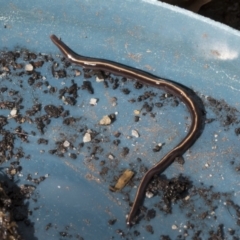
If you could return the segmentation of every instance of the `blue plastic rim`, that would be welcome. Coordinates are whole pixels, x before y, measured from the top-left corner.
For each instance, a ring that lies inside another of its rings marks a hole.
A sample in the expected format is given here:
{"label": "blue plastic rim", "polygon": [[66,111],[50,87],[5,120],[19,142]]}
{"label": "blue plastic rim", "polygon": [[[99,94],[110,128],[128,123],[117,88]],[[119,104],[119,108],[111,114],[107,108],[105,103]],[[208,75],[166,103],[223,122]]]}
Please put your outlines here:
{"label": "blue plastic rim", "polygon": [[[130,230],[126,227],[125,216],[130,209],[123,193],[111,193],[108,188],[122,171],[133,166],[137,167],[136,158],[141,158],[145,166],[150,167],[174,146],[185,134],[189,116],[184,106],[180,104],[176,109],[169,106],[155,110],[156,118],[141,116],[142,121],[134,123],[134,110],[141,109],[142,103],[129,104],[129,100],[137,97],[151,88],[144,88],[137,92],[130,83],[125,83],[132,93],[128,97],[120,90],[126,86],[122,84],[118,90],[106,89],[93,78],[94,96],[80,90],[76,106],[68,106],[58,99],[58,94],[43,94],[43,90],[30,88],[26,82],[23,88],[19,88],[18,77],[12,77],[12,83],[1,78],[1,85],[18,90],[24,98],[24,111],[32,106],[32,102],[37,99],[44,106],[48,104],[61,105],[70,111],[71,116],[81,117],[81,125],[89,129],[96,129],[103,139],[109,138],[110,142],[114,140],[113,132],[120,131],[122,135],[120,148],[115,148],[107,141],[102,144],[103,152],[100,160],[109,161],[108,154],[113,152],[118,162],[117,168],[112,168],[106,179],[100,176],[99,162],[89,162],[88,144],[80,151],[76,160],[67,157],[61,158],[49,154],[48,150],[54,148],[56,141],[65,139],[80,143],[83,135],[76,133],[76,129],[63,126],[62,120],[56,119],[49,127],[44,136],[50,143],[45,147],[37,144],[40,133],[35,136],[29,136],[30,143],[25,146],[19,139],[16,143],[31,155],[31,160],[21,160],[22,174],[18,176],[19,184],[27,183],[26,177],[28,173],[49,177],[36,187],[37,201],[29,200],[29,209],[36,209],[30,218],[34,225],[34,237],[40,239],[61,239],[59,232],[65,231],[75,239],[80,236],[86,239],[98,239],[121,238],[121,230],[131,239],[155,239],[163,235],[175,239],[187,229],[188,213],[195,213],[195,229],[189,230],[186,239],[191,239],[198,229],[202,231],[202,239],[209,237],[209,231],[217,232],[218,225],[222,224],[226,238],[231,236],[229,229],[235,229],[235,236],[239,235],[236,210],[228,205],[229,200],[239,203],[239,174],[236,170],[239,163],[239,138],[234,132],[238,125],[232,125],[226,129],[219,120],[206,125],[203,134],[193,147],[184,155],[185,163],[182,167],[176,162],[164,172],[168,179],[182,174],[189,177],[196,189],[213,187],[211,193],[226,193],[226,197],[221,197],[214,200],[214,208],[210,211],[204,198],[195,198],[192,188],[190,196],[192,205],[181,208],[181,203],[173,204],[173,213],[168,216],[157,210],[156,217],[149,222],[144,220]],[[104,1],[83,0],[66,2],[43,1],[32,4],[19,1],[1,3],[0,20],[1,21],[0,36],[1,49],[11,50],[26,48],[33,52],[52,55],[59,63],[62,56],[48,37],[54,33],[76,51],[84,55],[109,59],[150,72],[158,76],[179,82],[191,88],[205,99],[209,96],[218,100],[223,100],[233,108],[239,109],[240,76],[239,71],[240,36],[239,32],[220,24],[187,11],[152,0]],[[83,75],[75,78],[73,74],[63,79],[55,79],[52,75],[50,66],[47,64],[40,70],[50,85],[59,89],[63,86],[70,86],[72,78],[80,87],[84,79]],[[101,117],[112,113],[117,113],[117,120],[105,130],[97,125]],[[158,196],[145,201],[144,205],[149,209],[161,200]],[[160,153],[152,153],[152,147],[164,141],[165,145]],[[131,153],[125,158],[121,159],[121,148],[127,146]],[[207,118],[216,117],[213,109],[206,104]],[[140,139],[131,138],[131,129],[136,129],[140,134]],[[124,192],[129,194],[132,200],[136,189],[128,187]],[[90,106],[89,102],[92,97],[99,99],[97,106]],[[145,228],[149,224],[154,228],[154,234],[149,233]],[[111,97],[117,97],[117,107],[111,105]],[[117,218],[117,223],[109,226],[108,221]],[[208,211],[207,217],[202,219],[199,214]],[[26,126],[24,130],[31,132],[35,127]],[[1,115],[8,115],[9,111],[1,111]],[[8,128],[13,129],[15,125],[12,121]],[[49,222],[54,226],[46,231]],[[140,232],[139,236],[134,235],[134,231]],[[27,228],[24,233],[27,239]],[[150,90],[159,93],[157,89]],[[26,75],[22,80],[27,81]]]}

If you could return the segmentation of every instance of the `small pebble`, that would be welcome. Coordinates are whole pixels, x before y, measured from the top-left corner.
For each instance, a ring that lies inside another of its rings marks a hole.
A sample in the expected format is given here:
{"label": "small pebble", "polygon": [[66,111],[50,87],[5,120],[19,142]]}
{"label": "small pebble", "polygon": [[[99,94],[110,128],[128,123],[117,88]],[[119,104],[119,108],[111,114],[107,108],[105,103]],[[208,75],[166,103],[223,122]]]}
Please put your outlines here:
{"label": "small pebble", "polygon": [[98,104],[97,103],[98,99],[94,98],[91,98],[90,101],[90,105],[94,106]]}
{"label": "small pebble", "polygon": [[25,70],[28,71],[33,71],[33,65],[31,64],[26,64],[25,66]]}
{"label": "small pebble", "polygon": [[13,108],[10,113],[10,114],[12,117],[16,117],[17,115],[17,109],[15,108]]}
{"label": "small pebble", "polygon": [[82,73],[78,70],[75,70],[75,76],[80,76],[81,74]]}
{"label": "small pebble", "polygon": [[159,152],[162,148],[163,144],[161,143],[160,143],[156,145],[153,149],[154,152]]}
{"label": "small pebble", "polygon": [[77,155],[74,153],[69,153],[69,157],[73,159],[77,159]]}
{"label": "small pebble", "polygon": [[17,173],[16,169],[11,169],[10,173],[11,175],[15,175]]}
{"label": "small pebble", "polygon": [[172,229],[175,230],[179,228],[175,225],[172,225]]}
{"label": "small pebble", "polygon": [[91,140],[91,136],[89,132],[85,133],[85,134],[83,138],[83,141],[84,143],[92,141]]}
{"label": "small pebble", "polygon": [[139,135],[138,131],[134,130],[132,130],[132,136],[138,138],[139,136]]}
{"label": "small pebble", "polygon": [[140,113],[140,111],[138,110],[134,110],[134,114],[137,115],[141,114]]}
{"label": "small pebble", "polygon": [[63,146],[65,147],[69,147],[70,145],[70,141],[69,143],[66,139],[66,141],[64,141]]}
{"label": "small pebble", "polygon": [[114,156],[111,154],[110,155],[109,153],[108,158],[112,160],[114,159]]}
{"label": "small pebble", "polygon": [[107,115],[105,116],[100,120],[99,124],[102,125],[110,125],[112,121],[110,117]]}
{"label": "small pebble", "polygon": [[96,78],[96,82],[103,82],[104,80],[104,78],[101,78],[97,76]]}
{"label": "small pebble", "polygon": [[184,200],[188,201],[190,198],[189,194],[188,196],[185,197]]}
{"label": "small pebble", "polygon": [[117,104],[117,98],[116,97],[112,97],[110,101],[111,101],[112,106],[116,106]]}
{"label": "small pebble", "polygon": [[113,133],[116,138],[117,136],[117,138],[122,134],[118,131],[117,131]]}
{"label": "small pebble", "polygon": [[[62,96],[61,98],[64,104],[68,105],[67,101],[66,100],[65,96]],[[50,88],[52,87],[47,87]]]}
{"label": "small pebble", "polygon": [[146,193],[146,197],[148,198],[152,198],[154,195],[152,192],[148,191]]}
{"label": "small pebble", "polygon": [[7,67],[2,67],[2,71],[3,70],[7,72],[9,72],[9,68]]}

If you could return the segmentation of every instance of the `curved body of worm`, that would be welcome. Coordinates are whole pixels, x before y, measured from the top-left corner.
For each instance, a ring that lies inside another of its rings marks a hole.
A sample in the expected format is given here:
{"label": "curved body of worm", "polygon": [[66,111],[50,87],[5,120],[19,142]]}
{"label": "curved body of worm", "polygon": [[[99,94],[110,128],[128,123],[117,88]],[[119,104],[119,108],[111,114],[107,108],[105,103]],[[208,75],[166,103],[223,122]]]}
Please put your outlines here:
{"label": "curved body of worm", "polygon": [[76,53],[72,50],[64,43],[54,35],[49,36],[54,44],[58,47],[65,57],[66,57],[73,63],[81,65],[85,68],[102,70],[126,77],[130,79],[136,80],[144,84],[150,85],[164,90],[172,94],[180,99],[185,104],[189,111],[192,119],[191,125],[187,134],[180,142],[180,143],[164,156],[158,163],[148,170],[142,179],[138,187],[132,207],[127,218],[127,224],[130,226],[136,222],[134,220],[144,198],[146,188],[153,175],[162,173],[175,159],[176,157],[181,156],[190,148],[199,137],[203,131],[205,119],[205,113],[203,104],[199,97],[190,89],[185,86],[173,81],[157,77],[147,72],[124,65],[123,64],[107,60],[82,56]]}

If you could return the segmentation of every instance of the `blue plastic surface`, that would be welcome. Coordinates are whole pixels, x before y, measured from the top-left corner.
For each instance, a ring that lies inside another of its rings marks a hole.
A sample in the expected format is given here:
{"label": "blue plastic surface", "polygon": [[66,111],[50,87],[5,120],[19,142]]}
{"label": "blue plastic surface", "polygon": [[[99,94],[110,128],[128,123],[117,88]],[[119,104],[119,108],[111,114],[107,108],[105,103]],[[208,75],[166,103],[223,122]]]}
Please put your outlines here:
{"label": "blue plastic surface", "polygon": [[[179,82],[193,89],[200,94],[224,100],[230,105],[239,109],[240,75],[240,43],[240,33],[228,27],[179,8],[151,0],[140,1],[134,0],[119,1],[115,0],[101,1],[90,0],[68,1],[49,1],[42,0],[35,3],[18,1],[1,3],[0,14],[0,46],[9,50],[19,47],[27,48],[32,51],[55,55],[60,53],[48,38],[53,32],[77,52],[83,55],[108,59],[148,71],[158,76]],[[30,208],[41,207],[30,216],[35,225],[35,236],[40,239],[60,239],[59,232],[70,226],[68,230],[75,238],[77,233],[85,239],[100,239],[121,238],[115,231],[120,229],[134,237],[133,230],[142,232],[138,239],[157,239],[162,235],[169,235],[173,240],[184,231],[186,223],[185,212],[176,207],[172,215],[164,216],[161,212],[150,222],[154,229],[154,235],[145,231],[146,220],[131,229],[127,229],[124,216],[130,211],[122,193],[110,193],[108,187],[113,179],[109,178],[105,181],[99,177],[99,169],[92,169],[87,162],[87,152],[82,151],[76,161],[66,158],[60,159],[45,152],[41,154],[42,146],[35,143],[39,136],[29,137],[31,142],[27,150],[32,157],[30,161],[22,161],[23,175],[19,180],[24,182],[27,174],[34,171],[40,175],[49,174],[49,178],[38,186],[36,190],[39,194],[38,203],[30,201]],[[102,85],[94,83],[95,93],[92,97],[101,99],[96,107],[89,106],[90,95],[83,93],[75,106],[70,111],[74,117],[83,116],[89,129],[102,129],[96,125],[102,116],[118,111],[117,121],[108,128],[111,133],[119,129],[125,137],[121,145],[131,147],[131,154],[118,165],[117,175],[139,156],[150,167],[174,146],[186,133],[186,124],[190,123],[184,118],[189,115],[183,105],[176,108],[163,108],[158,111],[157,120],[146,118],[144,122],[134,124],[133,120],[133,110],[141,108],[142,103],[129,104],[127,96],[110,89],[104,89]],[[175,163],[164,172],[169,178],[182,173],[190,177],[194,184],[200,186],[201,181],[206,186],[214,186],[215,191],[232,192],[235,203],[240,202],[239,175],[229,163],[233,159],[239,164],[239,138],[234,134],[234,127],[227,131],[217,121],[206,126],[202,135],[193,147],[184,156],[186,161],[183,167]],[[202,229],[206,231],[217,228],[219,224],[224,223],[225,229],[233,228],[240,233],[235,224],[235,220],[228,211],[225,202],[219,201],[217,221],[210,215],[208,222],[204,221]],[[73,137],[75,133],[63,128],[60,121],[49,128],[47,137],[51,140],[47,148],[53,147],[54,141],[59,138],[59,131],[65,132],[66,136]],[[56,96],[44,97],[41,91],[26,90],[26,99],[38,98],[44,104],[51,102],[60,105]],[[46,69],[46,77],[52,86],[60,87],[64,84],[69,87],[71,78],[58,80],[53,78],[50,71]],[[158,142],[166,142],[161,153],[152,153],[152,147]],[[140,139],[129,138],[132,129],[137,129],[140,133]],[[115,108],[109,103],[109,97],[117,97],[119,105]],[[145,200],[145,205],[150,208],[158,199]],[[117,216],[117,225],[109,226],[106,222]],[[46,231],[45,227],[50,221],[56,227]],[[138,96],[140,92],[135,93],[134,88],[130,86],[133,96]],[[103,137],[113,137],[105,132],[101,132]],[[130,197],[132,200],[136,189],[132,189]],[[106,153],[110,146],[105,142]],[[171,229],[173,225],[179,226],[176,230]],[[77,136],[79,142],[83,136]],[[93,176],[91,180],[85,176]],[[211,111],[207,117],[211,117]],[[191,231],[189,238],[193,235]]]}

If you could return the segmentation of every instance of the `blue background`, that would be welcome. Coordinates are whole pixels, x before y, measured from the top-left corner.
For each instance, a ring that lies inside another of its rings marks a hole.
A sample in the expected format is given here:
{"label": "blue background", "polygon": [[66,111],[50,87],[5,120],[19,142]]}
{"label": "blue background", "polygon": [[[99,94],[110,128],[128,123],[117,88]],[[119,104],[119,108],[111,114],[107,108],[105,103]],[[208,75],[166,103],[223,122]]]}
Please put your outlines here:
{"label": "blue background", "polygon": [[[37,2],[25,1],[5,1],[1,3],[0,14],[0,49],[12,50],[18,47],[31,49],[32,51],[55,55],[60,54],[49,38],[50,34],[55,34],[76,51],[83,55],[108,59],[148,71],[158,76],[176,81],[188,86],[203,95],[225,100],[228,104],[239,109],[240,73],[240,36],[239,32],[221,24],[181,9],[151,0],[99,1],[92,0],[66,1],[42,1]],[[157,239],[162,234],[168,235],[174,239],[184,229],[185,215],[176,207],[173,215],[165,216],[158,214],[151,222],[156,232],[152,235],[143,230],[146,223],[142,222],[130,231],[125,225],[125,217],[129,209],[121,193],[110,193],[108,189],[109,182],[100,181],[98,171],[92,171],[86,163],[84,151],[76,161],[61,159],[47,154],[39,154],[42,147],[35,144],[37,135],[28,146],[28,151],[35,158],[30,161],[21,162],[25,173],[35,171],[41,174],[50,174],[49,178],[37,187],[39,197],[37,205],[41,209],[34,212],[31,218],[35,225],[35,235],[40,239],[59,239],[58,232],[63,230],[66,225],[71,225],[70,230],[74,234],[78,233],[86,239],[110,239],[111,235],[120,238],[115,232],[117,228],[129,232],[136,230],[142,231],[140,238]],[[110,127],[111,131],[120,129],[125,135],[130,134],[131,129],[137,129],[142,136],[137,140],[126,140],[123,144],[134,147],[138,144],[142,147],[140,151],[132,152],[120,165],[123,169],[128,167],[128,161],[141,157],[149,167],[156,162],[186,134],[185,128],[177,125],[185,126],[186,109],[182,105],[177,109],[161,109],[159,116],[164,115],[163,122],[146,121],[134,125],[129,115],[142,104],[131,106],[124,95],[105,88],[96,84],[94,97],[101,99],[98,106],[93,111],[87,106],[80,109],[79,106],[88,103],[91,96],[83,93],[81,102],[76,107],[73,116],[85,116],[89,128],[94,128],[97,119],[111,112],[119,111],[118,121]],[[207,186],[213,185],[216,191],[233,192],[235,202],[239,202],[239,175],[228,162],[233,159],[239,162],[239,139],[234,133],[234,128],[227,131],[217,121],[206,127],[201,137],[185,156],[186,164],[182,167],[175,163],[164,172],[169,178],[182,173],[188,175],[196,186],[202,182]],[[224,206],[224,202],[219,202],[218,219],[203,223],[202,229],[225,223],[226,228],[233,226],[235,221]],[[153,144],[165,141],[166,145],[161,153],[155,154],[150,151]],[[119,105],[117,110],[109,105],[108,96],[117,96]],[[46,76],[51,85],[58,86],[63,83],[51,78],[50,70],[46,69]],[[48,133],[49,139],[57,139],[60,123]],[[26,98],[31,99],[32,94],[41,99],[41,92],[26,90]],[[107,220],[118,217],[118,226],[107,226]],[[45,226],[51,221],[58,227],[45,231]],[[54,102],[56,98],[48,99],[42,98],[43,104]],[[146,206],[151,207],[155,199],[146,201]],[[87,173],[95,176],[92,181],[86,179]],[[172,230],[173,223],[178,226],[179,230]],[[30,201],[30,208],[37,204]],[[130,192],[133,199],[135,188]],[[60,131],[65,131],[62,125]],[[137,95],[132,87],[133,94]],[[210,167],[205,167],[206,162]]]}

